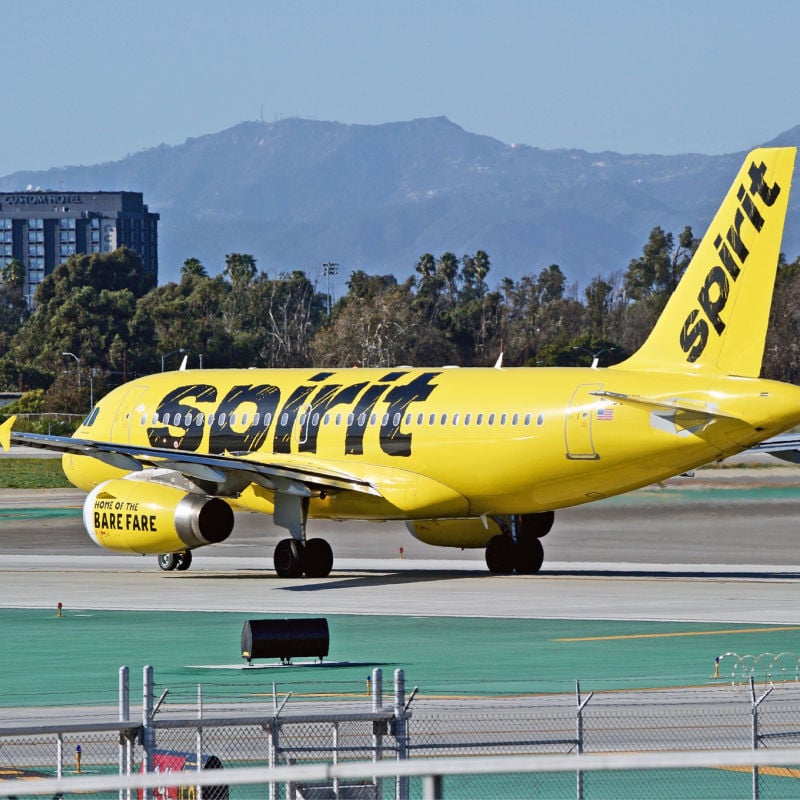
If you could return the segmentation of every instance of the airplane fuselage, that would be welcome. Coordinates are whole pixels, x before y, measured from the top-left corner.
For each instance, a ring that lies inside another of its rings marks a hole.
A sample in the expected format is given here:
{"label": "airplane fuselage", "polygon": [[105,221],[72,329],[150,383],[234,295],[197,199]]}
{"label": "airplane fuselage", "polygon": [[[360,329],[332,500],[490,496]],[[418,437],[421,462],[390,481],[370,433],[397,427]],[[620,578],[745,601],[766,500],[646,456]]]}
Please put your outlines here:
{"label": "airplane fuselage", "polygon": [[[310,462],[381,486],[381,497],[345,492],[325,492],[310,499],[309,517],[402,519],[540,512],[579,504],[628,491],[745,449],[753,443],[800,423],[800,388],[771,381],[706,374],[636,373],[622,369],[513,368],[509,369],[403,368],[393,369],[184,371],[158,374],[134,381],[109,393],[76,436],[191,453],[230,454],[270,463],[275,457],[302,465]],[[86,490],[124,472],[90,458],[66,454],[63,465],[70,480]],[[232,500],[245,509],[272,511],[271,494],[251,485]],[[663,407],[636,404],[638,396],[661,400]],[[622,393],[626,401],[612,399]]]}

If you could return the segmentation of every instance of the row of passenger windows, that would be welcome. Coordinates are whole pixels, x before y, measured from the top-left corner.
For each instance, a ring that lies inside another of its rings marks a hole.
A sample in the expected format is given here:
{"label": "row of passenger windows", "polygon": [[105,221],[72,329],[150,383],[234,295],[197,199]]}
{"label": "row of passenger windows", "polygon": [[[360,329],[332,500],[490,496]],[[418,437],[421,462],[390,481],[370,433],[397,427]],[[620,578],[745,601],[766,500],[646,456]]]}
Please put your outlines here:
{"label": "row of passenger windows", "polygon": [[[531,426],[534,417],[530,412],[523,415],[517,413],[461,414],[457,412],[450,415],[446,413],[439,414],[407,413],[405,417],[405,426],[411,426],[416,420],[416,425],[458,425],[469,426],[494,425]],[[333,424],[338,426],[345,422],[349,428],[357,421],[358,426],[363,427],[368,423],[373,426],[379,423],[384,427],[389,424],[390,414],[361,414],[357,417],[352,413],[347,415],[326,413],[322,415],[315,412],[310,415],[300,414],[299,425],[304,428],[308,423],[313,427]],[[141,425],[147,425],[149,420],[152,427],[159,424],[190,428],[193,424],[199,428],[207,421],[202,411],[195,414],[188,412],[184,415],[179,412],[172,416],[169,412],[160,416],[155,412],[150,419],[146,413],[141,416]],[[256,411],[251,417],[244,412],[239,420],[239,425],[253,427],[261,425],[266,429],[272,422],[273,416],[270,412],[262,416]],[[237,416],[235,412],[228,416],[224,411],[215,416],[214,412],[208,416],[208,425],[222,427],[227,423],[232,426],[237,425]],[[402,417],[401,413],[395,413],[390,420],[395,428],[400,425]],[[289,422],[289,414],[285,412],[280,416],[280,425],[285,428]],[[537,425],[543,425],[543,415],[539,414],[536,420]]]}

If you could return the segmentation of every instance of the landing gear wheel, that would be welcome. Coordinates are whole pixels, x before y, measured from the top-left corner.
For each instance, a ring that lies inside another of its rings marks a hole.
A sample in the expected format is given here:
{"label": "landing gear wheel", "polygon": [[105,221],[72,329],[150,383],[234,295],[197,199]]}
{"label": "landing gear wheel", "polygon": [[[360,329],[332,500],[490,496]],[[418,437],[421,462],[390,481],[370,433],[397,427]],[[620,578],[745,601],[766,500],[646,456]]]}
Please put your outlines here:
{"label": "landing gear wheel", "polygon": [[538,538],[529,537],[521,540],[515,545],[516,556],[515,563],[517,573],[526,575],[538,573],[540,571],[544,557],[544,551],[541,542]]}
{"label": "landing gear wheel", "polygon": [[178,554],[174,553],[160,554],[157,559],[159,568],[164,571],[170,571],[175,570],[178,564]]}
{"label": "landing gear wheel", "polygon": [[279,540],[275,548],[273,560],[275,569],[279,577],[284,578],[299,578],[303,573],[303,556],[304,548],[301,542],[290,538]]}
{"label": "landing gear wheel", "polygon": [[323,578],[329,576],[333,562],[333,553],[329,544],[325,539],[317,538],[307,539],[302,558],[304,574],[310,578]]}
{"label": "landing gear wheel", "polygon": [[522,525],[524,533],[539,538],[543,537],[549,533],[554,523],[555,515],[553,511],[542,512],[522,515]]}
{"label": "landing gear wheel", "polygon": [[177,560],[175,569],[178,571],[184,571],[188,570],[192,562],[192,553],[189,551],[184,551],[176,554]]}
{"label": "landing gear wheel", "polygon": [[485,559],[490,572],[497,574],[510,574],[513,570],[515,555],[515,547],[514,543],[508,536],[502,535],[497,535],[491,538],[486,548]]}

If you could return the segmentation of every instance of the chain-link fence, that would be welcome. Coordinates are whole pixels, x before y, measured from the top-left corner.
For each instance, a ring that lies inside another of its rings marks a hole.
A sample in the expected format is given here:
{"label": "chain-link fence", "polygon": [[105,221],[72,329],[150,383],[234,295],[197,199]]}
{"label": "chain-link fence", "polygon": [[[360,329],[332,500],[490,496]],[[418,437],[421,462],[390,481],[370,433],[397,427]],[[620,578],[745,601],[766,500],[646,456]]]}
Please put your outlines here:
{"label": "chain-link fence", "polygon": [[[584,773],[581,759],[627,753],[770,751],[800,747],[800,685],[794,682],[776,685],[723,685],[682,689],[581,693],[537,696],[452,698],[406,695],[400,670],[394,693],[387,703],[375,689],[382,681],[376,676],[371,697],[323,703],[301,700],[203,705],[199,695],[196,708],[155,703],[144,697],[142,723],[81,720],[79,724],[52,720],[46,725],[0,725],[0,779],[0,796],[18,793],[18,778],[33,786],[36,780],[72,775],[133,774],[143,769],[163,773],[203,770],[221,769],[218,781],[202,789],[203,798],[327,797],[396,798],[431,796],[470,798],[553,797],[558,798],[691,797],[800,797],[800,772],[791,762],[755,770],[751,762],[677,769],[631,769]],[[547,772],[524,770],[468,774],[475,758],[502,757],[568,758],[575,766]],[[441,757],[464,765],[461,774],[446,774],[427,784],[421,776],[385,776],[381,767],[413,761],[430,764],[432,776]],[[361,763],[368,772],[358,777],[303,778],[302,768],[323,765],[345,766]],[[224,775],[245,767],[261,767],[273,777],[262,782],[229,785]],[[200,792],[187,774],[185,786],[155,788],[155,797],[190,798]],[[274,770],[293,765],[300,770],[298,778],[277,782]]]}

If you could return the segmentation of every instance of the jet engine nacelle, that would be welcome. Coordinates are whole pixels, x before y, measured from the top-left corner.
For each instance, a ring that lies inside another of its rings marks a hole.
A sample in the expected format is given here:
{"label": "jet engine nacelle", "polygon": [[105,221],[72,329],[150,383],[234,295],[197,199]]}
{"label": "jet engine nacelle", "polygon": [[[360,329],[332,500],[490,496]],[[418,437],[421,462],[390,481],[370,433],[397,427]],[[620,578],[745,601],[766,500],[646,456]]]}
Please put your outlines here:
{"label": "jet engine nacelle", "polygon": [[491,538],[503,532],[497,522],[491,518],[486,518],[486,525],[482,518],[448,518],[446,519],[431,519],[411,520],[406,522],[406,526],[413,536],[421,541],[432,545],[465,548],[476,548],[485,547]]}
{"label": "jet engine nacelle", "polygon": [[160,554],[184,551],[227,540],[233,528],[233,510],[223,499],[188,492],[159,484],[121,479],[114,479],[101,484],[92,490],[85,501],[83,512],[84,524],[91,538],[99,545],[110,550],[146,554]]}

